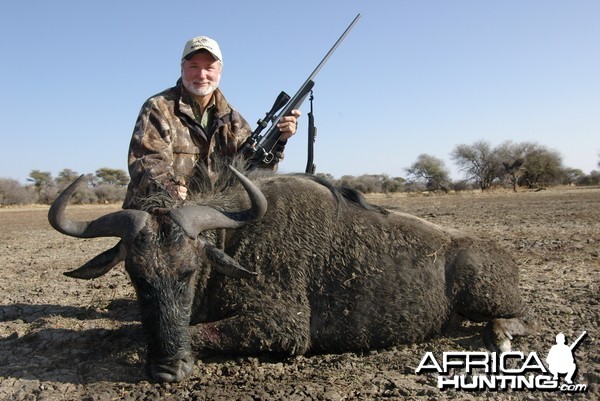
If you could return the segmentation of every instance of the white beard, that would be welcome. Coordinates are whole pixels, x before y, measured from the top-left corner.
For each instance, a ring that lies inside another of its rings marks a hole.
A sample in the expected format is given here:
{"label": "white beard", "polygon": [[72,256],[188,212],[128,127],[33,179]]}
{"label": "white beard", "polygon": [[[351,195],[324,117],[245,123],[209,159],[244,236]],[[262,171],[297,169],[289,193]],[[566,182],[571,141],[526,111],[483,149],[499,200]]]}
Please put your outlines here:
{"label": "white beard", "polygon": [[184,86],[188,91],[194,95],[199,96],[208,96],[212,94],[217,88],[219,84],[221,75],[219,75],[215,83],[210,82],[206,85],[199,87],[194,86],[193,81],[189,81],[182,77],[182,81]]}

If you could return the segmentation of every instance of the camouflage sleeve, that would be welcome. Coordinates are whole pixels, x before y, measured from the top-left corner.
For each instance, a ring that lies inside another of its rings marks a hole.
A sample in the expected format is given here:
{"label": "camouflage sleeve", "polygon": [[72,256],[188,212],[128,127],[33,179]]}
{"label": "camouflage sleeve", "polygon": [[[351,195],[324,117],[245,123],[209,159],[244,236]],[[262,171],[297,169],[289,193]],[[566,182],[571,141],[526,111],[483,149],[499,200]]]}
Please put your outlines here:
{"label": "camouflage sleeve", "polygon": [[248,122],[234,109],[231,115],[231,130],[236,140],[236,146],[238,150],[239,150],[246,140],[251,134],[252,130]]}
{"label": "camouflage sleeve", "polygon": [[136,122],[129,149],[128,160],[129,171],[131,179],[130,187],[133,188],[135,198],[143,197],[174,184],[173,175],[173,151],[170,127],[166,120],[168,114],[166,103],[149,100],[144,104]]}

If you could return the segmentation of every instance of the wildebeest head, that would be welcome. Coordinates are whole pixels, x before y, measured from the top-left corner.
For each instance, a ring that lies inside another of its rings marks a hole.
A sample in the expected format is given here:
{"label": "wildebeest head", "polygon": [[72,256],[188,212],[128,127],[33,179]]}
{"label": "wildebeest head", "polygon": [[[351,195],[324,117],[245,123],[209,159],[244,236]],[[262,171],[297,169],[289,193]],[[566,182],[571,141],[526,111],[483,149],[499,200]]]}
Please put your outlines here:
{"label": "wildebeest head", "polygon": [[239,212],[224,212],[208,206],[190,205],[156,214],[138,210],[121,210],[88,222],[73,221],[65,216],[65,210],[69,197],[83,181],[83,175],[63,191],[50,208],[48,217],[52,227],[64,234],[81,238],[106,237],[118,237],[122,240],[114,247],[98,255],[79,268],[65,274],[71,277],[85,279],[96,278],[104,274],[121,261],[125,261],[125,267],[136,290],[142,322],[148,345],[148,374],[156,381],[181,381],[191,373],[194,364],[188,331],[192,305],[197,288],[196,283],[205,283],[211,270],[200,266],[210,266],[220,273],[237,278],[249,277],[253,274],[200,235],[205,231],[215,229],[236,228],[261,218],[266,211],[267,202],[260,190],[249,180],[237,171],[231,169],[250,197],[252,206],[248,210]]}

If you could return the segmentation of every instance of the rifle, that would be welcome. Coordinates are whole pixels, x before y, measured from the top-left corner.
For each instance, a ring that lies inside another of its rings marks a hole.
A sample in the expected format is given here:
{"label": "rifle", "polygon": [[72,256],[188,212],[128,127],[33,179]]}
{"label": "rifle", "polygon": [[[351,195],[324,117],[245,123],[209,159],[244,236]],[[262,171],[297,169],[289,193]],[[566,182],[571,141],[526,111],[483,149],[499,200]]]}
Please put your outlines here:
{"label": "rifle", "polygon": [[[258,126],[241,147],[239,152],[249,160],[249,165],[248,170],[252,170],[258,167],[259,163],[269,164],[273,162],[275,156],[273,151],[281,136],[281,132],[277,126],[282,117],[290,115],[292,110],[298,109],[302,104],[314,86],[314,79],[325,63],[345,38],[356,23],[360,17],[359,13],[354,19],[304,83],[292,98],[283,91],[279,94],[270,110],[266,113],[265,117],[257,122]],[[307,165],[307,172],[314,172],[314,166],[310,159],[311,171],[309,171],[309,165]],[[265,134],[261,135],[262,131],[266,128],[270,122],[271,125]],[[309,140],[309,147],[311,146],[311,138],[314,143],[314,131]],[[309,158],[312,158],[312,149],[309,148]],[[311,124],[313,124],[312,117],[312,109],[311,112]],[[278,114],[276,113],[280,110],[283,110]]]}
{"label": "rifle", "polygon": [[587,331],[583,331],[583,333],[568,347],[572,350],[574,350],[574,349],[579,343],[587,334]]}

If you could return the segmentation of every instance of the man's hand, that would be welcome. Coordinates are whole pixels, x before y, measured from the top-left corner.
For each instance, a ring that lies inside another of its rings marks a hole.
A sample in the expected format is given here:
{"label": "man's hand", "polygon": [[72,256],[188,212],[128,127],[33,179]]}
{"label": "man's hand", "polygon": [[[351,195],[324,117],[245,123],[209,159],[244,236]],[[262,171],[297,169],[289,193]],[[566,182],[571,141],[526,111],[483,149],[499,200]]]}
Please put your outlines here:
{"label": "man's hand", "polygon": [[187,187],[180,185],[176,187],[176,197],[182,200],[186,200],[187,198]]}
{"label": "man's hand", "polygon": [[179,200],[184,200],[184,202],[187,198],[188,193],[187,195],[188,190],[186,186],[186,180],[184,179],[180,179],[175,183],[171,184],[167,186],[169,192],[173,198]]}
{"label": "man's hand", "polygon": [[282,117],[277,125],[277,126],[281,132],[280,140],[284,141],[288,139],[296,133],[297,127],[297,119],[300,117],[301,113],[299,110],[292,110],[291,115]]}

